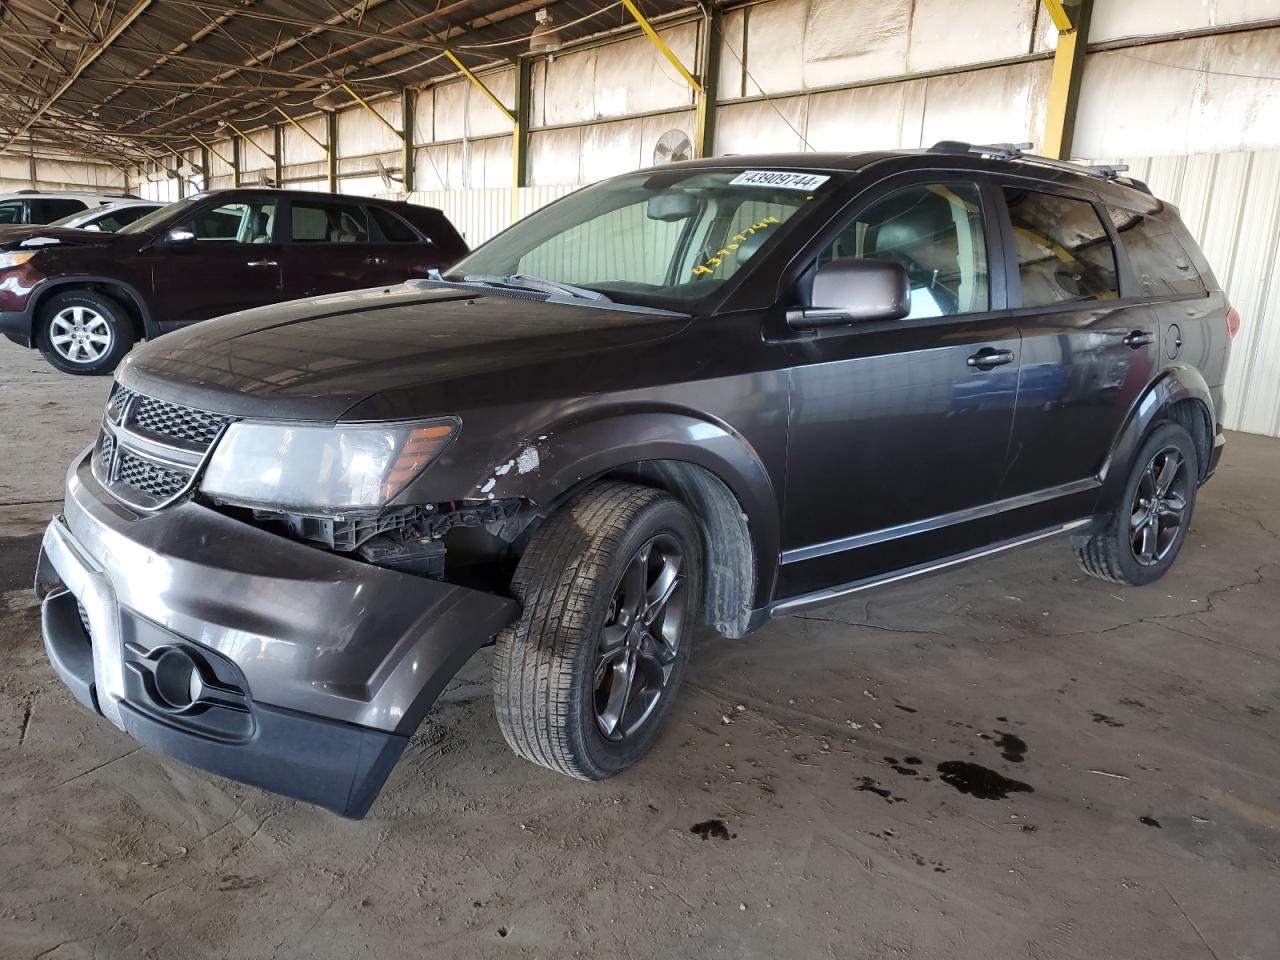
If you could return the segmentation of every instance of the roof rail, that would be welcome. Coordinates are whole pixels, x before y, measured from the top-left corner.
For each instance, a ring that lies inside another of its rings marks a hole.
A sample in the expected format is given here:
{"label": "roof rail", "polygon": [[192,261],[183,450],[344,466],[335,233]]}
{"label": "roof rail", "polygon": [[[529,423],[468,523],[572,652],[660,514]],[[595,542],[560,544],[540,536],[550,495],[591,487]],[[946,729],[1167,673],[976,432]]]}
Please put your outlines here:
{"label": "roof rail", "polygon": [[1145,183],[1136,179],[1120,176],[1130,168],[1126,165],[1120,164],[1089,166],[1042,156],[1030,153],[1033,143],[1004,143],[979,145],[947,140],[934,143],[929,152],[971,154],[1014,162],[1021,162],[1093,176],[1100,179],[1119,182],[1148,194],[1152,193]]}

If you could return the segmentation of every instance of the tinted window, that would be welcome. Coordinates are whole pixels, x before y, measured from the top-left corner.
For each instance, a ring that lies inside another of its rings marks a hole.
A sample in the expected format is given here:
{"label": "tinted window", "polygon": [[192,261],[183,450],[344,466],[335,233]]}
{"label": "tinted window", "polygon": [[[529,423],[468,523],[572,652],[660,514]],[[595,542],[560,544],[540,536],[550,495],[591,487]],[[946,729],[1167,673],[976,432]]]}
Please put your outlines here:
{"label": "tinted window", "polygon": [[292,239],[296,242],[360,243],[368,241],[368,221],[363,208],[351,205],[295,200],[292,204]]}
{"label": "tinted window", "polygon": [[193,231],[197,242],[259,244],[271,243],[274,226],[275,201],[242,201],[229,203],[197,213],[186,225]]}
{"label": "tinted window", "polygon": [[87,204],[79,200],[64,198],[43,198],[32,201],[33,213],[32,222],[46,224],[52,221],[86,209]]}
{"label": "tinted window", "polygon": [[1114,248],[1093,205],[1085,201],[1007,187],[1005,191],[1012,223],[1021,285],[1022,306],[1040,306],[1066,302],[1117,298],[1119,294]]}
{"label": "tinted window", "polygon": [[416,232],[397,216],[389,211],[376,207],[370,207],[369,210],[385,240],[392,242],[418,242],[420,239]]}
{"label": "tinted window", "polygon": [[1108,213],[1120,237],[1145,296],[1157,297],[1205,293],[1204,283],[1186,251],[1168,225],[1133,212],[1108,207]]}
{"label": "tinted window", "polygon": [[23,201],[9,201],[0,203],[0,224],[18,224],[24,222],[24,205]]}
{"label": "tinted window", "polygon": [[971,183],[919,184],[898,190],[872,204],[847,226],[820,258],[820,264],[835,259],[867,259],[900,264],[906,269],[911,286],[911,318],[932,317],[984,311],[990,307],[986,238],[978,189]]}

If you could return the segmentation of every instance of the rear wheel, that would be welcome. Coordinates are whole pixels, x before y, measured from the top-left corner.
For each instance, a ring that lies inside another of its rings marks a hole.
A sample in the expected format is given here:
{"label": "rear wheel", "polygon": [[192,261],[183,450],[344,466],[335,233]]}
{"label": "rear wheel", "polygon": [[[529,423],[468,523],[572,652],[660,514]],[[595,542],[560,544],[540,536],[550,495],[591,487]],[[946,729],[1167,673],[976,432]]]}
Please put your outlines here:
{"label": "rear wheel", "polygon": [[697,524],[686,508],[664,491],[626,484],[608,483],[592,487],[547,520],[529,541],[511,586],[524,607],[520,619],[498,636],[495,660],[495,707],[500,728],[513,751],[529,760],[579,779],[601,780],[633,765],[652,747],[669,713],[687,662],[702,580],[702,546]]}
{"label": "rear wheel", "polygon": [[132,321],[124,307],[117,300],[95,290],[77,290],[54,294],[40,308],[36,341],[45,358],[58,369],[75,374],[106,374],[112,372],[134,344]]}
{"label": "rear wheel", "polygon": [[1112,582],[1134,585],[1150,583],[1162,576],[1172,565],[1184,541],[1193,513],[1199,477],[1199,466],[1195,445],[1189,433],[1179,424],[1164,423],[1151,433],[1136,457],[1120,506],[1104,530],[1093,535],[1085,546],[1077,551],[1081,567],[1088,574]]}

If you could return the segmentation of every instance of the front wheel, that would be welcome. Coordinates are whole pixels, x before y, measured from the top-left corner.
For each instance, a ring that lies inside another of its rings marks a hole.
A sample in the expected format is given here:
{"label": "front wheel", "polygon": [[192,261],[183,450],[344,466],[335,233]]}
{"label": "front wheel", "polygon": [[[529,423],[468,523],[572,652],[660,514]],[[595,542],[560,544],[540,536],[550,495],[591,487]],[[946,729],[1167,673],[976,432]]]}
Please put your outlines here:
{"label": "front wheel", "polygon": [[94,290],[75,290],[52,295],[41,307],[38,320],[37,345],[45,357],[53,366],[69,374],[110,374],[134,345],[133,322],[123,306],[113,298]]}
{"label": "front wheel", "polygon": [[580,779],[601,780],[633,765],[651,748],[669,714],[686,664],[702,586],[702,545],[697,522],[683,505],[661,490],[621,483],[604,483],[588,489],[543,523],[529,542],[515,573],[511,589],[524,606],[520,619],[498,635],[494,667],[495,708],[499,725],[511,749],[530,761]]}
{"label": "front wheel", "polygon": [[1179,424],[1165,423],[1154,430],[1142,446],[1134,462],[1120,505],[1105,529],[1095,534],[1077,553],[1081,568],[1092,576],[1120,584],[1143,585],[1155,581],[1171,567],[1186,537],[1194,509],[1199,477],[1198,455],[1190,434]]}

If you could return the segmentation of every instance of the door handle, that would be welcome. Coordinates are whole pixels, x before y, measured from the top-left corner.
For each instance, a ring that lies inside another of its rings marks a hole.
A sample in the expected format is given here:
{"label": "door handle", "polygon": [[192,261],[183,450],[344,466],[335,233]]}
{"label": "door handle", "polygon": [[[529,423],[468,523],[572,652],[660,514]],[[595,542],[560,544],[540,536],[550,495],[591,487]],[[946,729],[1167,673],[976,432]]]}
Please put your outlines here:
{"label": "door handle", "polygon": [[258,260],[254,261],[249,261],[246,265],[250,267],[275,267],[279,266],[278,261],[272,260]]}
{"label": "door handle", "polygon": [[1134,349],[1151,344],[1154,340],[1154,335],[1141,330],[1134,330],[1124,337],[1122,342],[1127,346]]}
{"label": "door handle", "polygon": [[1013,362],[1015,358],[1014,352],[1010,350],[999,350],[988,347],[969,357],[966,362],[969,367],[984,370]]}
{"label": "door handle", "polygon": [[385,265],[388,261],[388,259],[384,257],[379,257],[372,256],[365,258],[364,263],[372,265]]}

